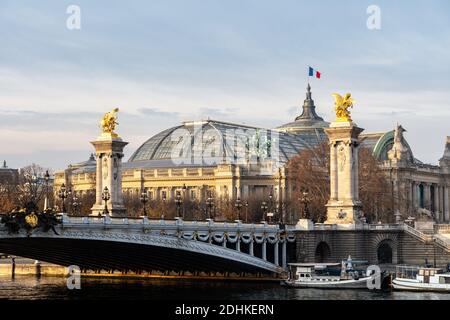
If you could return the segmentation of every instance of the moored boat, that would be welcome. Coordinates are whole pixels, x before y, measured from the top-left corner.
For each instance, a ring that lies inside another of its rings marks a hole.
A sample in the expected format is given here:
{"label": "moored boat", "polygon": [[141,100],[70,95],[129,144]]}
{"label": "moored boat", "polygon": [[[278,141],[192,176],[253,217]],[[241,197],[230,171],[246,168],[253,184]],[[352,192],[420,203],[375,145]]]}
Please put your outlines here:
{"label": "moored boat", "polygon": [[288,279],[285,280],[283,284],[291,287],[306,288],[333,289],[356,289],[369,288],[368,283],[370,283],[374,280],[375,274],[368,275],[365,271],[357,270],[356,265],[358,263],[366,263],[362,262],[352,261],[351,256],[348,259],[339,263],[293,263],[289,264],[289,272]]}
{"label": "moored boat", "polygon": [[395,290],[418,291],[450,292],[450,273],[438,268],[437,268],[406,266],[397,266],[396,275],[395,279],[392,280],[392,286]]}

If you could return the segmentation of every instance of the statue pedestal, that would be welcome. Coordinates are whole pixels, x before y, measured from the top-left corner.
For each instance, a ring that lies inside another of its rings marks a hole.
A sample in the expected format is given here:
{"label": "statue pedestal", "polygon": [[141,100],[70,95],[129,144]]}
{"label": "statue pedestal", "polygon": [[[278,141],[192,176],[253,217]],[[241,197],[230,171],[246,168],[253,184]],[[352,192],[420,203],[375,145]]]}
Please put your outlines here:
{"label": "statue pedestal", "polygon": [[94,141],[92,143],[95,149],[96,159],[96,201],[91,210],[92,211],[91,216],[98,216],[105,213],[105,202],[102,198],[102,193],[107,186],[110,198],[107,202],[108,211],[110,216],[117,217],[122,217],[126,216],[126,211],[123,204],[122,189],[122,167],[123,149],[128,144],[115,134],[104,133]]}
{"label": "statue pedestal", "polygon": [[325,131],[328,136],[330,143],[330,199],[327,204],[327,219],[324,224],[353,224],[359,220],[361,206],[358,193],[358,159],[359,135],[364,129],[358,127],[352,122],[333,122]]}

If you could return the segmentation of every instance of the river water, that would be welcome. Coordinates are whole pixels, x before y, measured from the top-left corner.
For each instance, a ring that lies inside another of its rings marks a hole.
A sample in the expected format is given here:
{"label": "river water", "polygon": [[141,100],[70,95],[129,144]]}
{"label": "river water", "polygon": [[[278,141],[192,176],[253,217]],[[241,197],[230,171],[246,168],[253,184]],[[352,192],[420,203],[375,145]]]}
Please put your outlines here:
{"label": "river water", "polygon": [[81,278],[81,289],[68,290],[67,285],[67,279],[60,277],[42,277],[38,279],[33,276],[17,276],[13,279],[9,277],[0,277],[0,299],[16,299],[27,300],[44,299],[85,300],[100,299],[104,300],[115,299],[132,300],[139,299],[156,300],[160,299],[169,300],[175,299],[182,300],[279,300],[318,300],[322,299],[339,300],[377,300],[381,299],[406,300],[450,300],[450,294],[434,293],[395,292],[388,291],[384,292],[372,292],[364,290],[331,290],[299,289],[282,287],[278,283],[254,282],[211,281],[189,280],[129,279]]}

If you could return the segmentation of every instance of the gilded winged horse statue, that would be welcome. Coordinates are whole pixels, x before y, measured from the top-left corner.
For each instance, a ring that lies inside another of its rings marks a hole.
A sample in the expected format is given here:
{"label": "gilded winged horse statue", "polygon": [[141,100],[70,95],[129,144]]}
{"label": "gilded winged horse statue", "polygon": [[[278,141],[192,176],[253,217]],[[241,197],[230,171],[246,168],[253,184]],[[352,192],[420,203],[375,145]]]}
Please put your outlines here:
{"label": "gilded winged horse statue", "polygon": [[118,137],[118,136],[114,131],[116,127],[118,124],[116,120],[117,120],[117,113],[119,110],[118,108],[114,108],[112,111],[105,113],[105,114],[100,122],[100,125],[102,129],[102,133],[105,134],[110,135],[113,137]]}
{"label": "gilded winged horse statue", "polygon": [[352,122],[351,116],[350,113],[349,108],[353,108],[354,99],[352,98],[350,93],[345,94],[343,98],[340,94],[334,93],[331,95],[334,96],[335,100],[335,105],[336,121],[339,122]]}

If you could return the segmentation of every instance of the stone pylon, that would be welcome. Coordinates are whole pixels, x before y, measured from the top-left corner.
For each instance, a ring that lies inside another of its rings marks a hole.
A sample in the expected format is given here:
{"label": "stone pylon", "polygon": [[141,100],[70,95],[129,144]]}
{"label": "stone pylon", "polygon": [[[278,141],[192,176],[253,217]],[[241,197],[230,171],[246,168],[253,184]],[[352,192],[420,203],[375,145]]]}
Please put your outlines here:
{"label": "stone pylon", "polygon": [[358,161],[359,135],[364,129],[358,127],[352,122],[333,122],[325,131],[328,136],[330,145],[330,198],[327,204],[327,217],[326,224],[353,224],[359,221],[361,204],[359,200],[358,187]]}
{"label": "stone pylon", "polygon": [[96,160],[96,201],[91,210],[93,215],[96,216],[103,214],[105,207],[105,202],[102,198],[102,193],[107,186],[110,198],[107,202],[108,211],[110,216],[115,216],[117,217],[126,216],[126,211],[123,204],[122,189],[122,167],[123,149],[129,143],[122,140],[122,139],[114,134],[104,133],[94,141],[91,142],[95,148]]}

